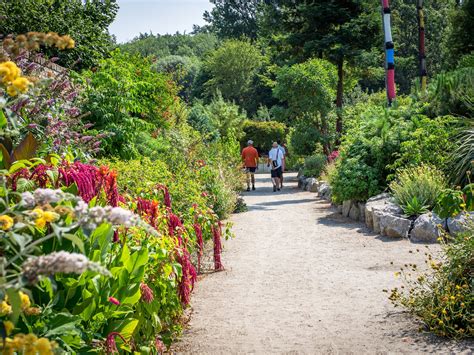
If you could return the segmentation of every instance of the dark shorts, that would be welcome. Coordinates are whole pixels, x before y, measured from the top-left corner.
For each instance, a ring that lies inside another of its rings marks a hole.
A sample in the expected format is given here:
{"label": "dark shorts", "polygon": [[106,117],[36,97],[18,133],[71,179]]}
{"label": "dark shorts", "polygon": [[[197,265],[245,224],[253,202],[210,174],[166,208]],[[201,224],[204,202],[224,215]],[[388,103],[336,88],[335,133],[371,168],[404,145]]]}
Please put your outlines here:
{"label": "dark shorts", "polygon": [[245,170],[246,168],[246,173],[255,173],[257,168],[255,167],[246,167]]}
{"label": "dark shorts", "polygon": [[271,177],[274,178],[280,178],[282,175],[282,167],[277,167],[279,168],[273,169],[271,171]]}

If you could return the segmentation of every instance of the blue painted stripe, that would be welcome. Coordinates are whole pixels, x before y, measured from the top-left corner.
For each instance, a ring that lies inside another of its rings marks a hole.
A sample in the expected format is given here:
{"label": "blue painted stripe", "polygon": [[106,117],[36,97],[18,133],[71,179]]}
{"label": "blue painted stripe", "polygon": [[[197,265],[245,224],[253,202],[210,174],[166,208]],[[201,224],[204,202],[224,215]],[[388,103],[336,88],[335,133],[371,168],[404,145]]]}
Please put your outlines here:
{"label": "blue painted stripe", "polygon": [[394,49],[387,49],[386,52],[386,59],[387,63],[394,63]]}

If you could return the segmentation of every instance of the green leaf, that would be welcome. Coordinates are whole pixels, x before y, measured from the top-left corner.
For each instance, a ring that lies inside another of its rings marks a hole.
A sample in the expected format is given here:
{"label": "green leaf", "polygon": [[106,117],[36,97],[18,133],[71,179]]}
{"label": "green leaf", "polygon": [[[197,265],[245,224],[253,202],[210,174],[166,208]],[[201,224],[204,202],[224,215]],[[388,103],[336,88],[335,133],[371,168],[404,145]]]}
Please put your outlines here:
{"label": "green leaf", "polygon": [[29,159],[33,158],[37,150],[38,146],[38,142],[34,136],[29,132],[16,148],[14,150],[12,156],[12,161],[15,161],[25,159]]}
{"label": "green leaf", "polygon": [[129,340],[132,336],[140,320],[132,318],[128,318],[123,320],[110,322],[112,323],[110,325],[108,330],[120,333],[126,340]]}
{"label": "green leaf", "polygon": [[8,288],[6,292],[8,296],[10,305],[11,305],[12,309],[12,313],[10,317],[13,323],[17,322],[21,312],[21,299],[18,291],[12,288]]}
{"label": "green leaf", "polygon": [[62,190],[67,193],[70,193],[77,196],[79,191],[76,183],[74,183],[67,187],[63,187]]}
{"label": "green leaf", "polygon": [[8,123],[7,119],[3,111],[3,110],[0,109],[0,128],[1,128],[5,127]]}
{"label": "green leaf", "polygon": [[22,162],[14,162],[9,169],[9,173],[14,173],[19,170],[28,167]]}
{"label": "green leaf", "polygon": [[84,243],[81,239],[81,238],[74,234],[63,234],[63,236],[64,238],[69,240],[79,249],[82,254],[85,254]]}
{"label": "green leaf", "polygon": [[4,169],[9,169],[11,165],[11,158],[9,153],[3,144],[0,144],[0,150],[2,158],[2,164]]}

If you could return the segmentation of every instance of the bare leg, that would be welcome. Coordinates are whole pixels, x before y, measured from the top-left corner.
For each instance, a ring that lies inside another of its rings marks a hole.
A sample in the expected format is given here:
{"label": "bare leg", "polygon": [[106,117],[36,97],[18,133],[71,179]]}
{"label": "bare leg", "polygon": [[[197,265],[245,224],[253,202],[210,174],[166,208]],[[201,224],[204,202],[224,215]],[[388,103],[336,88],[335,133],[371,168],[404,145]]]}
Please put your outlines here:
{"label": "bare leg", "polygon": [[255,189],[255,175],[256,174],[252,173],[249,175],[251,176],[252,188]]}
{"label": "bare leg", "polygon": [[250,190],[250,185],[251,175],[252,175],[248,170],[246,174],[247,184],[247,190]]}

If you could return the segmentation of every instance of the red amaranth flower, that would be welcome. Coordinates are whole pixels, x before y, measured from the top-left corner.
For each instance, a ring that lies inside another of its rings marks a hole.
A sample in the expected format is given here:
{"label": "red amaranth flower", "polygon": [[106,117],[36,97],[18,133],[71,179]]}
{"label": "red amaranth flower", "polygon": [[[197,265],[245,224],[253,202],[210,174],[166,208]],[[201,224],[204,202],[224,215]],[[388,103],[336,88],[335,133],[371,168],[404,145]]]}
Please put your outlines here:
{"label": "red amaranth flower", "polygon": [[219,221],[217,226],[212,226],[212,230],[214,246],[214,261],[215,271],[220,271],[224,269],[223,265],[221,261],[221,253],[222,249],[221,238],[222,231],[221,230],[221,222]]}
{"label": "red amaranth flower", "polygon": [[154,299],[154,295],[152,290],[147,284],[143,283],[142,282],[140,286],[141,294],[141,300],[146,303],[151,303]]}
{"label": "red amaranth flower", "polygon": [[40,188],[45,188],[49,179],[49,177],[47,174],[48,171],[52,169],[52,166],[41,164],[37,166],[36,166],[30,176],[30,179],[36,182]]}
{"label": "red amaranth flower", "polygon": [[144,198],[137,198],[137,208],[138,212],[142,217],[145,221],[155,228],[157,227],[157,220],[159,216],[159,204],[157,201],[142,199]]}
{"label": "red amaranth flower", "polygon": [[183,226],[181,221],[179,217],[171,212],[169,212],[168,217],[168,224],[169,232],[170,236],[177,236],[179,243],[178,245],[181,246],[182,242],[181,236],[182,232],[182,228]]}
{"label": "red amaranth flower", "polygon": [[185,247],[178,250],[177,261],[181,264],[182,270],[182,275],[181,279],[179,283],[178,291],[181,301],[184,305],[188,305],[190,301],[190,295],[194,287],[194,283],[195,283],[197,279],[197,275],[195,267],[192,264],[190,260],[190,255],[187,249]]}
{"label": "red amaranth flower", "polygon": [[196,222],[195,224],[194,222],[194,228],[196,236],[197,243],[199,248],[198,251],[197,255],[198,259],[198,273],[200,273],[201,269],[201,258],[203,254],[203,240],[202,229],[200,225]]}
{"label": "red amaranth flower", "polygon": [[164,205],[169,208],[171,208],[172,207],[171,196],[170,196],[168,188],[165,186],[160,184],[156,186],[158,189],[163,191],[164,195]]}
{"label": "red amaranth flower", "polygon": [[127,342],[123,336],[120,333],[116,332],[113,332],[109,333],[106,339],[106,348],[107,354],[112,354],[119,353],[118,349],[116,344],[115,337],[118,336],[121,338],[124,343],[128,343]]}
{"label": "red amaranth flower", "polygon": [[155,339],[155,347],[159,355],[163,354],[166,350],[166,347],[159,336],[158,335]]}
{"label": "red amaranth flower", "polygon": [[113,297],[109,297],[108,301],[109,299],[109,303],[110,302],[116,305],[120,305],[120,301],[117,299]]}

